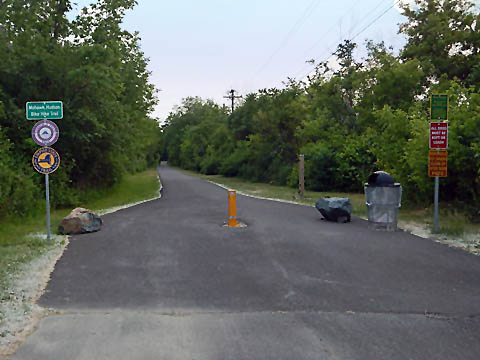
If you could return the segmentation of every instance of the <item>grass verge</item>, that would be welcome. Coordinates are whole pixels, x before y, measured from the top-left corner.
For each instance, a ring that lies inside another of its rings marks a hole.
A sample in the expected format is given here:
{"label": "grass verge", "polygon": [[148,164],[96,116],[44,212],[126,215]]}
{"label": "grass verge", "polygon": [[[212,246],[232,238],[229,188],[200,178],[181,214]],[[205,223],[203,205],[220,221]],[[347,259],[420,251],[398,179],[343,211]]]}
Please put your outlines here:
{"label": "grass verge", "polygon": [[226,177],[219,175],[205,175],[186,170],[178,169],[190,175],[199,177],[205,180],[210,181],[235,190],[248,195],[259,197],[292,202],[300,204],[313,206],[318,198],[327,196],[334,197],[349,197],[351,201],[354,215],[364,217],[368,216],[365,206],[365,198],[363,194],[335,192],[324,192],[306,191],[304,199],[300,199],[297,194],[297,190],[286,186],[281,186],[262,183],[253,182],[239,178],[233,177]]}
{"label": "grass verge", "polygon": [[[8,319],[6,315],[6,303],[16,301],[20,295],[12,287],[14,282],[27,264],[58,248],[63,246],[65,242],[62,237],[55,237],[54,241],[47,243],[46,238],[45,214],[33,217],[18,219],[8,219],[0,222],[0,348],[2,344],[2,338],[7,337],[9,330],[5,323]],[[157,197],[159,192],[159,183],[156,169],[149,169],[140,173],[125,176],[123,180],[112,188],[106,190],[86,192],[80,197],[85,200],[77,205],[97,211],[108,208],[113,208]],[[61,221],[72,209],[55,209],[51,213],[52,234],[56,232]]]}
{"label": "grass verge", "polygon": [[[423,206],[402,206],[399,212],[399,226],[422,237],[431,237],[440,242],[453,246],[459,247],[476,254],[480,254],[480,224],[475,224],[469,221],[466,215],[460,210],[447,203],[440,203],[440,232],[432,235],[433,211],[433,204],[427,204]],[[284,186],[279,186],[262,183],[257,183],[234,177],[226,177],[219,175],[205,175],[181,169],[181,171],[238,191],[245,194],[258,197],[287,201],[305,205],[313,206],[318,198],[327,196],[334,197],[348,197],[351,201],[354,215],[364,218],[368,217],[364,194],[352,193],[305,191],[305,199],[299,199],[296,189]]]}
{"label": "grass verge", "polygon": [[152,168],[136,174],[127,176],[119,183],[108,189],[99,191],[92,191],[85,194],[84,198],[89,199],[83,204],[79,204],[79,206],[88,208],[97,211],[116,207],[134,203],[153,198],[158,195],[159,189],[159,181],[157,175],[157,170]]}

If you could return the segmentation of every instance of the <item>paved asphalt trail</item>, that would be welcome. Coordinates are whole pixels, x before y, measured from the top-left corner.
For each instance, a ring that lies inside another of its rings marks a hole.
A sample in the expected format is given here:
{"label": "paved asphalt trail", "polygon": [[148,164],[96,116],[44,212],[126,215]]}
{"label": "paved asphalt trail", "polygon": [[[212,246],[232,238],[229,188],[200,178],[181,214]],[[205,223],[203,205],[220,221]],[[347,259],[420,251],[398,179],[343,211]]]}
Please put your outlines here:
{"label": "paved asphalt trail", "polygon": [[239,217],[248,224],[247,228],[229,229],[222,226],[226,216],[226,190],[162,165],[160,173],[164,187],[163,198],[104,216],[104,229],[98,233],[73,237],[68,249],[57,265],[46,293],[40,300],[41,305],[58,310],[58,315],[47,316],[12,358],[29,360],[156,359],[174,360],[309,359],[480,359],[480,258],[403,232],[389,233],[370,231],[365,221],[355,218],[348,224],[321,222],[319,214],[314,208],[238,196]]}

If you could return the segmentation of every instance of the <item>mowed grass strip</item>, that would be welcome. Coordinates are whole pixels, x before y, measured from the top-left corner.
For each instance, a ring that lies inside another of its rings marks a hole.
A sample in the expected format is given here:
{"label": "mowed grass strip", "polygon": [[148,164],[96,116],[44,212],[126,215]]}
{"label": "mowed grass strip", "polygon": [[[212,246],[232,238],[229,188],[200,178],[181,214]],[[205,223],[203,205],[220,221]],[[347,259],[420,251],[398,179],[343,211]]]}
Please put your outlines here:
{"label": "mowed grass strip", "polygon": [[305,191],[304,199],[299,198],[297,189],[286,186],[281,186],[263,183],[253,182],[236,177],[226,177],[219,175],[205,175],[186,170],[179,169],[187,174],[199,177],[205,180],[213,182],[245,194],[258,197],[288,201],[309,206],[314,206],[315,202],[321,197],[348,197],[351,201],[354,214],[358,216],[367,217],[367,211],[365,205],[365,198],[364,194],[336,192],[327,192]]}
{"label": "mowed grass strip", "polygon": [[[15,219],[7,219],[0,222],[0,301],[6,301],[9,297],[7,291],[9,283],[13,275],[26,263],[50,248],[59,244],[47,243],[45,239],[46,230],[45,213],[27,218]],[[150,169],[133,175],[126,175],[121,182],[109,189],[85,192],[81,198],[86,200],[79,202],[78,207],[84,207],[95,211],[129,204],[153,198],[158,195],[159,185],[156,169]],[[52,234],[56,233],[61,221],[74,207],[66,209],[54,209],[51,214],[51,225]],[[51,191],[55,191],[54,181],[51,181]],[[2,320],[0,313],[0,321]]]}
{"label": "mowed grass strip", "polygon": [[[262,183],[253,182],[243,179],[235,177],[226,177],[219,175],[205,175],[181,169],[180,170],[190,175],[200,177],[205,180],[213,182],[248,195],[272,199],[276,199],[289,201],[304,205],[313,206],[318,199],[322,197],[348,197],[351,201],[354,215],[365,218],[367,217],[367,210],[365,202],[365,195],[361,193],[326,192],[306,191],[304,200],[299,199],[297,189],[285,186],[280,186]],[[480,233],[480,224],[472,223],[468,218],[464,212],[448,203],[440,203],[440,233],[445,235],[459,237],[466,235]],[[399,221],[417,224],[431,229],[433,221],[433,193],[432,195],[432,203],[421,205],[410,205],[402,204],[399,213]]]}
{"label": "mowed grass strip", "polygon": [[153,198],[158,195],[159,189],[158,171],[153,168],[136,174],[126,176],[121,182],[106,190],[87,192],[85,198],[89,200],[83,204],[79,204],[80,207],[84,207],[93,210],[97,211],[134,203]]}

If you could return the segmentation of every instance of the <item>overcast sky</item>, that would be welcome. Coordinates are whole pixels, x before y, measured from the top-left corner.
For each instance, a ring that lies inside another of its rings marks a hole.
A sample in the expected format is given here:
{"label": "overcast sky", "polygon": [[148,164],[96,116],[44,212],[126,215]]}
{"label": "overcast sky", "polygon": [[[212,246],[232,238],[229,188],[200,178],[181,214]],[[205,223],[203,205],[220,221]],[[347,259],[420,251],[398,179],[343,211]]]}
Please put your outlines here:
{"label": "overcast sky", "polygon": [[[229,102],[223,97],[231,87],[244,95],[262,88],[280,87],[287,77],[303,78],[313,67],[304,63],[310,59],[325,60],[343,39],[352,38],[374,21],[374,23],[354,40],[362,44],[367,39],[382,41],[398,50],[406,40],[398,33],[398,24],[406,20],[394,6],[395,1],[391,0],[235,0],[139,0],[135,9],[127,13],[124,24],[126,29],[140,32],[142,50],[150,60],[151,80],[161,91],[158,96],[160,101],[153,115],[162,120],[186,96],[199,96],[212,99],[221,104]],[[78,1],[80,6],[90,1]]]}

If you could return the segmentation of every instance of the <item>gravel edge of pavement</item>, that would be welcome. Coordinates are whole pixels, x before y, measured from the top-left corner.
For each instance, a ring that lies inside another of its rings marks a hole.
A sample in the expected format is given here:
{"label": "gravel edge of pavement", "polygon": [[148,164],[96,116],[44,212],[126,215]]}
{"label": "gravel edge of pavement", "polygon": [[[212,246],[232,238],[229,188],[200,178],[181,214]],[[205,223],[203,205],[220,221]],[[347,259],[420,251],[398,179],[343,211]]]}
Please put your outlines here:
{"label": "gravel edge of pavement", "polygon": [[[14,277],[10,288],[10,292],[15,295],[10,300],[0,303],[0,309],[7,314],[4,325],[0,324],[0,329],[8,333],[4,337],[0,336],[0,360],[7,359],[6,357],[15,353],[29,335],[34,332],[37,327],[39,322],[46,316],[56,312],[53,310],[40,307],[37,303],[38,299],[42,296],[46,288],[56,264],[67,248],[69,243],[69,236],[57,236],[53,237],[56,245],[31,261],[23,265],[21,269]],[[147,202],[160,199],[162,195],[163,187],[160,175],[156,174],[159,182],[159,189],[157,194],[152,198],[124,205],[98,211],[99,216],[109,214]],[[38,234],[32,234],[32,236],[37,236],[46,237],[46,235]]]}
{"label": "gravel edge of pavement", "polygon": [[[422,225],[411,222],[399,221],[398,226],[401,230],[422,238],[447,245],[450,247],[461,249],[474,255],[480,256],[480,234],[475,235],[473,234],[466,235],[463,237],[454,237],[442,234],[433,234],[427,225]],[[250,194],[240,191],[236,191],[237,194],[244,196],[258,199],[274,201],[297,205],[301,206],[314,207],[313,205],[308,205],[293,201],[274,198],[263,197]],[[205,180],[226,190],[230,190],[230,188],[222,184],[209,180]],[[358,217],[364,220],[369,220],[365,217]]]}

